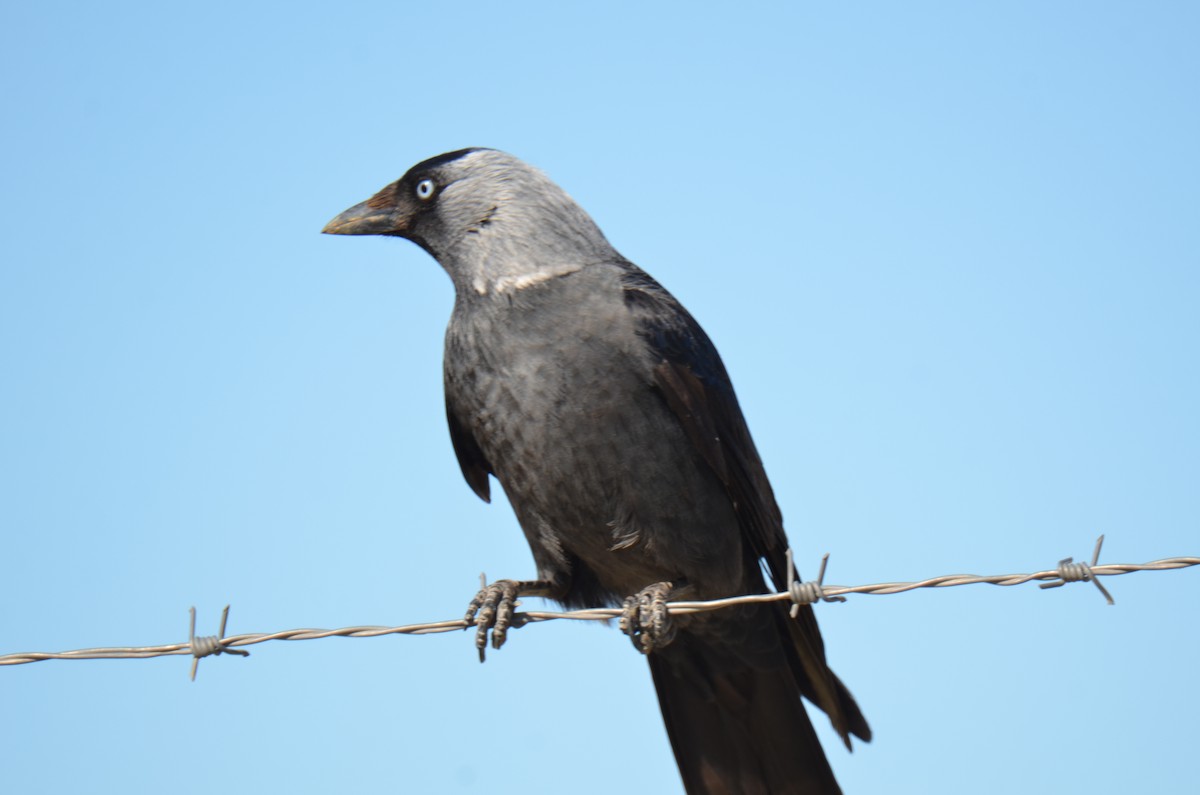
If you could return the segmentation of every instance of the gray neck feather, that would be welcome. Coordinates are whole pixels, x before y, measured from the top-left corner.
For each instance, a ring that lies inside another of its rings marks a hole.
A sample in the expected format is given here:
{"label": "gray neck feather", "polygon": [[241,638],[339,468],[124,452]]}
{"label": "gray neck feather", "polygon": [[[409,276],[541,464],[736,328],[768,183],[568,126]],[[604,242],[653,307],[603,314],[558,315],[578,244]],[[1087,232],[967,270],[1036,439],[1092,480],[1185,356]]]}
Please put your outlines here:
{"label": "gray neck feather", "polygon": [[446,234],[442,241],[430,241],[436,257],[450,275],[460,296],[469,293],[483,294],[516,290],[579,270],[588,265],[620,258],[593,220],[564,191],[537,170],[500,152],[487,152],[469,156],[475,159],[485,155],[504,159],[493,167],[487,163],[471,163],[465,174],[445,187],[441,205],[441,225]]}

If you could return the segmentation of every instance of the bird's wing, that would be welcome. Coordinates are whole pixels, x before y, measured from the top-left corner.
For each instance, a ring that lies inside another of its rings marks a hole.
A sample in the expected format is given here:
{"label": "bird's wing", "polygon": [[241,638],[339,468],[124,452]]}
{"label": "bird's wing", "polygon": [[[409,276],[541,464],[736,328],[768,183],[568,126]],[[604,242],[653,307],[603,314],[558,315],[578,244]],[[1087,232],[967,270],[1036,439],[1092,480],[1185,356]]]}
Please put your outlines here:
{"label": "bird's wing", "polygon": [[474,437],[459,419],[449,388],[447,388],[446,399],[446,413],[452,444],[465,479],[474,492],[484,501],[490,503],[489,475],[493,470]]}
{"label": "bird's wing", "polygon": [[[722,481],[737,514],[741,532],[756,557],[764,562],[776,590],[788,590],[786,556],[788,545],[781,514],[724,365],[708,336],[680,303],[648,275],[630,264],[622,279],[625,302],[633,316],[636,329],[656,360],[653,366],[655,384],[703,458]],[[792,621],[781,611],[783,634],[791,639],[798,685],[805,696],[828,714],[848,746],[851,733],[868,740],[871,732],[848,691],[827,666],[823,642],[811,607],[804,606]]]}
{"label": "bird's wing", "polygon": [[786,539],[779,510],[772,489],[744,419],[731,382],[717,351],[701,327],[675,298],[644,272],[632,268],[622,279],[625,303],[633,315],[636,331],[653,353],[655,384],[703,458],[722,481],[737,512],[742,532],[757,557],[764,559],[776,587],[786,588]]}

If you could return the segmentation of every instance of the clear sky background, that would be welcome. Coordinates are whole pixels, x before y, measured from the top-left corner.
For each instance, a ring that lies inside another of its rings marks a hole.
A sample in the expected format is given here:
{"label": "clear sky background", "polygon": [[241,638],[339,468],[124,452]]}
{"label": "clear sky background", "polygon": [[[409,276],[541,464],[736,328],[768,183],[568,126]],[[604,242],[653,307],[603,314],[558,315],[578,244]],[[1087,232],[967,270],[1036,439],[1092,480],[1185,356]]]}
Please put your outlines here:
{"label": "clear sky background", "polygon": [[[443,422],[440,357],[452,285],[429,256],[405,241],[320,236],[322,224],[428,156],[473,144],[506,149],[542,167],[591,212],[617,248],[668,286],[704,324],[726,358],[806,575],[830,551],[829,583],[847,584],[1046,569],[1107,533],[1108,563],[1200,553],[1200,16],[1194,3],[223,3],[4,3],[0,32],[0,582],[0,653],[183,641],[192,604],[207,635],[231,602],[230,633],[458,618],[484,570],[492,578],[534,574],[526,543],[502,498],[486,506],[462,482]],[[0,758],[7,792],[553,792],[680,792],[645,663],[613,627],[557,622],[522,629],[481,667],[468,634],[260,644],[249,659],[206,659],[192,685],[186,659],[41,663],[0,669]],[[877,739],[848,755],[813,715],[847,792],[1179,792],[1194,787],[1200,570],[1109,578],[1113,608],[1088,584],[1049,591],[974,586],[818,606],[832,664],[859,699]]]}

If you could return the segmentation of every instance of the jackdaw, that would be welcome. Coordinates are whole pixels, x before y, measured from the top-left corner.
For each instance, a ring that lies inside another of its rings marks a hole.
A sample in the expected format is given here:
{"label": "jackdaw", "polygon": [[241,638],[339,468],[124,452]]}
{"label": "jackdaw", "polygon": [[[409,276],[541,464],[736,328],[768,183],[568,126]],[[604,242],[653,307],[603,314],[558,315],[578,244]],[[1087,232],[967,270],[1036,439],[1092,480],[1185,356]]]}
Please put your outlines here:
{"label": "jackdaw", "polygon": [[467,615],[477,623],[481,657],[489,629],[498,648],[518,595],[538,595],[573,608],[624,604],[622,627],[647,655],[660,706],[685,787],[689,793],[837,793],[838,787],[800,697],[823,709],[848,748],[851,734],[869,741],[871,732],[852,695],[827,665],[821,636],[811,607],[801,607],[795,619],[781,602],[738,607],[668,619],[662,604],[669,599],[707,599],[767,591],[764,570],[776,590],[786,590],[786,538],[779,509],[722,361],[705,331],[669,292],[613,248],[591,218],[540,170],[497,150],[473,148],[447,153],[422,162],[368,200],[339,214],[323,230],[331,234],[400,236],[418,244],[436,259],[452,279],[457,294],[445,341],[444,386],[450,437],[465,479],[479,497],[489,501],[489,475],[496,477],[513,507],[537,563],[536,580],[501,580],[479,592]]}

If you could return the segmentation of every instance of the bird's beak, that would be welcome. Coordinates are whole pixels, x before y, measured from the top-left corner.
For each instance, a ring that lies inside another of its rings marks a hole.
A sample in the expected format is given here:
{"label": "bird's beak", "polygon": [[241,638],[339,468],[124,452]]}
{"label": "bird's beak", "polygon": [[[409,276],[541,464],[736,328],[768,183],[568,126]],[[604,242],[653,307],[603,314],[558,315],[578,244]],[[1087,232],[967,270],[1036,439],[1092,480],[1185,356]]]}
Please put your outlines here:
{"label": "bird's beak", "polygon": [[395,215],[394,208],[375,208],[370,206],[368,202],[363,202],[344,211],[326,224],[322,232],[328,234],[353,235],[367,235],[372,234],[383,235],[396,233]]}
{"label": "bird's beak", "polygon": [[389,185],[373,197],[346,210],[327,223],[321,232],[328,234],[351,235],[402,235],[408,230],[411,211],[401,202],[396,201],[397,190],[395,185]]}

